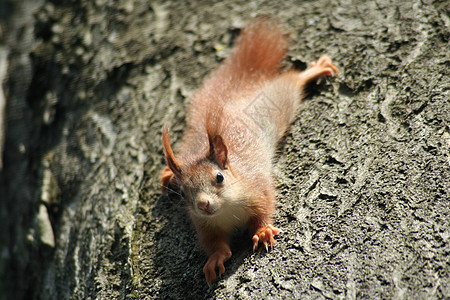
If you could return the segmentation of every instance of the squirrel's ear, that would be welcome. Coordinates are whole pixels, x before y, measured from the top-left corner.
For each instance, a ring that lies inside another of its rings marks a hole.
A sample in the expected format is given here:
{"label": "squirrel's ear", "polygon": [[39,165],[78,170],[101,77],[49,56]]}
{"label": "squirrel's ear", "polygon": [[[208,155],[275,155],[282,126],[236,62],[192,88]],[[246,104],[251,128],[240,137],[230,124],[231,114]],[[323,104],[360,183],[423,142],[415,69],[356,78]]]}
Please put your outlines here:
{"label": "squirrel's ear", "polygon": [[227,169],[229,161],[228,160],[228,150],[221,136],[220,135],[216,135],[215,137],[209,140],[210,146],[210,153],[209,155],[211,160],[212,160],[218,164],[220,168],[225,169]]}
{"label": "squirrel's ear", "polygon": [[175,176],[180,176],[181,174],[181,170],[179,162],[175,159],[170,143],[169,131],[168,127],[164,126],[163,129],[162,140],[163,138],[163,148],[166,161],[168,166]]}

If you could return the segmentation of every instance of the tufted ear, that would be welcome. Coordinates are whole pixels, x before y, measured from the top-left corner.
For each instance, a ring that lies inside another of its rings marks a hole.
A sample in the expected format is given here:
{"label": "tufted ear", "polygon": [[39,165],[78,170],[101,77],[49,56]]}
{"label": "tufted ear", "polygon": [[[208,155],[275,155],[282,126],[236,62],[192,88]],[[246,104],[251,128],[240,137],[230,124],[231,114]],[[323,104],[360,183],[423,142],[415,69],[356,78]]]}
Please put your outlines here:
{"label": "tufted ear", "polygon": [[229,162],[228,157],[228,150],[225,144],[224,143],[223,138],[219,135],[217,135],[213,137],[214,138],[209,137],[209,142],[210,146],[209,153],[209,158],[213,161],[218,164],[220,168],[225,169],[229,168],[228,167]]}
{"label": "tufted ear", "polygon": [[163,138],[163,148],[166,161],[169,168],[173,173],[176,176],[181,176],[181,170],[179,162],[178,162],[174,156],[170,143],[169,131],[168,127],[164,126],[163,129],[162,140]]}

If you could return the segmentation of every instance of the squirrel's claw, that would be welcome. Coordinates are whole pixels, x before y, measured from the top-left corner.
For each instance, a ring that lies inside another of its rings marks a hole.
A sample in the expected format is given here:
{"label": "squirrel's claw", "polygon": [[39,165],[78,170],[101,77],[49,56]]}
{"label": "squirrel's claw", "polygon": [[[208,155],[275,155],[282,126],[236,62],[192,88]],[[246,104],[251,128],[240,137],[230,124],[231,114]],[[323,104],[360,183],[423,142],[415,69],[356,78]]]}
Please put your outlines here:
{"label": "squirrel's claw", "polygon": [[263,227],[262,227],[256,231],[252,238],[253,244],[253,252],[254,250],[255,252],[258,247],[259,243],[262,243],[267,252],[268,251],[270,246],[271,248],[275,243],[275,241],[274,236],[279,234],[280,230],[272,225],[270,224],[269,224]]}
{"label": "squirrel's claw", "polygon": [[217,277],[216,274],[216,268],[218,268],[219,272],[219,278],[223,275],[225,271],[224,262],[230,258],[232,254],[231,255],[231,251],[227,250],[222,250],[224,251],[217,251],[211,255],[209,256],[208,260],[203,269],[204,275],[205,273],[205,278],[209,286],[215,281]]}

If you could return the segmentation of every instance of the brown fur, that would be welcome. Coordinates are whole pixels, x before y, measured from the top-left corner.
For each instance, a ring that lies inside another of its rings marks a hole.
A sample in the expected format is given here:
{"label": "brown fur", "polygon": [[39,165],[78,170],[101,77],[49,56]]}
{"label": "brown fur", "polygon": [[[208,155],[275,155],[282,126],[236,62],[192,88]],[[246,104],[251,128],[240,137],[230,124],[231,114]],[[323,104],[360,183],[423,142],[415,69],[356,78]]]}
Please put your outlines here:
{"label": "brown fur", "polygon": [[[161,174],[161,185],[163,190],[170,185],[176,186],[184,192],[188,205],[191,219],[196,228],[201,244],[210,257],[204,268],[206,280],[210,283],[216,279],[216,267],[221,275],[225,270],[223,263],[231,256],[227,238],[232,228],[247,225],[253,237],[254,249],[261,243],[267,248],[275,242],[273,236],[278,234],[279,230],[272,226],[272,213],[274,209],[275,191],[271,172],[272,168],[272,161],[278,140],[284,135],[293,119],[301,98],[302,90],[306,83],[323,75],[332,75],[337,69],[327,57],[323,57],[308,70],[302,73],[290,71],[280,75],[280,64],[287,52],[287,37],[277,25],[266,19],[259,19],[244,30],[232,53],[193,96],[187,116],[187,125],[178,153],[174,155],[170,145],[168,129],[163,129],[163,143],[166,160],[168,165]],[[222,183],[219,179],[220,175],[225,179]]]}

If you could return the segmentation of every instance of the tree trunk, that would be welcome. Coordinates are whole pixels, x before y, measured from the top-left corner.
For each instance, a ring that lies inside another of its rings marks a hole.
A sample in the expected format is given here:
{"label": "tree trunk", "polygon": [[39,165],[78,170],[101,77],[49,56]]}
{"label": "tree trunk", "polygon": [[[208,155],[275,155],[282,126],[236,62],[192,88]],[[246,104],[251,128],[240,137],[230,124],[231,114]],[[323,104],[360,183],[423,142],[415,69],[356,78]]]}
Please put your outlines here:
{"label": "tree trunk", "polygon": [[[0,171],[0,293],[2,299],[35,299],[212,298],[385,298],[450,298],[449,250],[450,146],[450,22],[448,1],[327,1],[241,2],[121,1],[11,1],[0,2],[0,141],[3,160]],[[201,271],[206,259],[180,199],[160,195],[158,176],[164,165],[161,141],[162,124],[170,124],[175,141],[181,137],[189,96],[230,51],[239,30],[256,14],[273,15],[291,34],[291,45],[287,64],[303,68],[324,53],[331,57],[341,72],[321,86],[313,86],[281,148],[274,171],[279,187],[275,225],[283,230],[271,252],[253,253],[248,232],[239,232],[231,238],[233,256],[227,263],[224,278],[209,288]]]}

